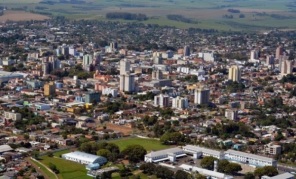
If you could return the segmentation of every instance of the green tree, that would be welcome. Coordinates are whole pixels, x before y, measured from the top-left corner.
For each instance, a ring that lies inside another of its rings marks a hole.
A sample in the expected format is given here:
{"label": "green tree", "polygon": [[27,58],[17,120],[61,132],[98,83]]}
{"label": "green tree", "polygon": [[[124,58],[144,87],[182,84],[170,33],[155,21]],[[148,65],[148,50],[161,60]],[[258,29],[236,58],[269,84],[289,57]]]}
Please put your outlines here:
{"label": "green tree", "polygon": [[225,173],[234,175],[235,174],[240,171],[242,170],[241,165],[240,165],[236,163],[230,163],[226,166]]}
{"label": "green tree", "polygon": [[144,171],[143,172],[143,173],[151,175],[154,174],[155,169],[156,171],[156,166],[152,163],[145,163],[140,166],[140,170]]}
{"label": "green tree", "polygon": [[129,146],[125,149],[122,151],[123,156],[124,156],[131,162],[136,163],[140,161],[144,160],[144,156],[146,155],[147,151],[140,145],[131,145]]}
{"label": "green tree", "polygon": [[163,144],[170,145],[174,145],[182,143],[186,141],[186,140],[185,136],[178,132],[168,132],[164,134],[163,134],[160,139],[160,140]]}
{"label": "green tree", "polygon": [[190,179],[191,178],[190,174],[182,170],[178,170],[175,174],[175,179]]}
{"label": "green tree", "polygon": [[107,158],[109,161],[109,159],[112,155],[112,154],[109,150],[105,149],[101,149],[97,151],[97,155]]}
{"label": "green tree", "polygon": [[256,168],[256,170],[254,172],[255,176],[258,176],[260,178],[265,175],[269,176],[270,177],[277,175],[278,175],[278,172],[276,168],[272,166],[264,166],[266,167]]}
{"label": "green tree", "polygon": [[205,168],[209,170],[213,170],[214,168],[214,161],[219,159],[216,158],[211,156],[205,156],[201,161],[201,162],[200,164],[202,168]]}
{"label": "green tree", "polygon": [[244,179],[255,179],[255,175],[253,173],[249,172],[245,174]]}

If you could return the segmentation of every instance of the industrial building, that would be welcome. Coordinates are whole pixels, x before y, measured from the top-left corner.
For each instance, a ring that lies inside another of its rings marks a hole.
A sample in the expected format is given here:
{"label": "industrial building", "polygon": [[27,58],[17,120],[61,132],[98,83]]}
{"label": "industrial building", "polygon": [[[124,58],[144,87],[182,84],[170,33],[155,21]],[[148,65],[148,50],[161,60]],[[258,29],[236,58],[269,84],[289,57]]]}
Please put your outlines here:
{"label": "industrial building", "polygon": [[215,171],[209,170],[202,168],[200,168],[198,167],[185,164],[183,164],[179,166],[181,168],[186,171],[191,172],[197,172],[203,175],[211,178],[222,179],[232,179],[235,177],[227,175],[226,174]]}
{"label": "industrial building", "polygon": [[96,163],[100,165],[105,165],[103,164],[107,163],[107,159],[104,157],[99,156],[82,152],[76,151],[74,152],[73,152],[65,154],[62,155],[62,158],[68,160],[76,162],[82,164],[87,164],[87,165],[91,164],[95,164]]}
{"label": "industrial building", "polygon": [[154,163],[169,160],[173,162],[178,158],[181,157],[186,156],[185,152],[180,148],[178,147],[174,148],[168,149],[157,151],[153,151],[148,154],[145,155],[145,157],[144,161],[150,163]]}

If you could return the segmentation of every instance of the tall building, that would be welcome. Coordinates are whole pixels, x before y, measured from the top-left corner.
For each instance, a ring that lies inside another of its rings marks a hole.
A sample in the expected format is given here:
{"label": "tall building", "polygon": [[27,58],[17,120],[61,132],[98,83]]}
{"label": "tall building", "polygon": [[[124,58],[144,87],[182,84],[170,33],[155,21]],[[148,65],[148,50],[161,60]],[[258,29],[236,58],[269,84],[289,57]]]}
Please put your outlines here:
{"label": "tall building", "polygon": [[234,121],[238,120],[238,110],[230,109],[226,109],[225,113],[225,117],[230,120],[234,120]]}
{"label": "tall building", "polygon": [[257,50],[252,50],[250,56],[250,60],[257,60],[259,57],[259,51]]}
{"label": "tall building", "polygon": [[207,104],[211,101],[209,101],[210,95],[210,90],[206,88],[198,88],[200,89],[196,89],[194,95],[194,103],[197,104],[202,105]]}
{"label": "tall building", "polygon": [[282,60],[281,63],[281,75],[283,76],[289,74],[291,74],[293,70],[294,61],[290,60]]}
{"label": "tall building", "polygon": [[100,102],[100,94],[96,92],[90,92],[92,93],[85,94],[85,103],[95,103]]}
{"label": "tall building", "polygon": [[280,45],[281,46],[277,47],[276,52],[276,56],[275,57],[276,59],[280,59],[283,54],[284,50],[282,46]]}
{"label": "tall building", "polygon": [[232,65],[229,69],[228,79],[233,81],[234,82],[240,82],[241,80],[241,71],[239,67],[240,66],[235,65],[233,67]]}
{"label": "tall building", "polygon": [[57,69],[60,69],[61,67],[61,63],[59,59],[56,59],[53,57],[50,58],[45,60],[43,64],[42,62],[42,69],[44,77],[46,75],[48,75],[53,71]]}
{"label": "tall building", "polygon": [[160,94],[160,95],[154,97],[154,104],[155,106],[164,107],[169,107],[169,103],[170,105],[169,101],[170,97],[167,95]]}
{"label": "tall building", "polygon": [[131,74],[128,72],[125,74],[120,75],[120,91],[127,92],[134,92],[135,90],[135,75],[133,74]]}
{"label": "tall building", "polygon": [[153,70],[152,73],[152,79],[155,80],[159,80],[163,78],[163,74],[162,71],[157,69],[158,70]]}
{"label": "tall building", "polygon": [[267,55],[266,58],[266,66],[271,67],[273,69],[274,68],[275,60],[274,56],[272,55]]}
{"label": "tall building", "polygon": [[120,61],[120,75],[124,75],[128,72],[130,71],[130,61],[126,60],[128,59],[124,59]]}
{"label": "tall building", "polygon": [[183,55],[186,56],[190,56],[190,48],[187,44],[185,47],[184,45]]}
{"label": "tall building", "polygon": [[118,49],[118,43],[116,42],[112,42],[110,43],[110,47],[113,51],[114,50]]}
{"label": "tall building", "polygon": [[51,82],[44,85],[44,95],[46,96],[50,96],[55,94],[55,86],[54,82]]}
{"label": "tall building", "polygon": [[87,66],[91,64],[93,60],[93,56],[89,54],[85,54],[83,57],[83,67]]}
{"label": "tall building", "polygon": [[189,104],[188,99],[186,98],[182,98],[184,97],[177,96],[177,97],[172,99],[172,108],[181,109],[181,110],[184,109],[188,108]]}

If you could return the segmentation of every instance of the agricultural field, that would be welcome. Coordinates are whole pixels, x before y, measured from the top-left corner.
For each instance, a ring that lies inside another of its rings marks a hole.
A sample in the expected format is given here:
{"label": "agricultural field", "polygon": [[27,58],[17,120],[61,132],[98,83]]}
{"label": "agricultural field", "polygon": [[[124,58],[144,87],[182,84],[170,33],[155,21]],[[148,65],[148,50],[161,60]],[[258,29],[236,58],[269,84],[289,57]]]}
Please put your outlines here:
{"label": "agricultural field", "polygon": [[3,21],[8,21],[6,20],[15,21],[21,21],[38,20],[44,20],[49,19],[49,17],[44,15],[32,13],[24,11],[15,11],[7,10],[9,11],[5,11],[4,15],[0,16],[0,22]]}
{"label": "agricultural field", "polygon": [[143,146],[148,152],[154,150],[159,150],[169,148],[169,146],[163,145],[160,142],[160,141],[154,139],[150,139],[134,138],[123,138],[125,139],[112,140],[111,142],[118,145],[121,151],[125,149],[127,146],[132,145],[138,144],[139,145]]}
{"label": "agricultural field", "polygon": [[[9,9],[20,9],[53,16],[60,15],[73,19],[86,19],[109,20],[105,17],[107,13],[114,12],[118,12],[141,13],[146,15],[150,19],[140,22],[174,26],[181,28],[187,28],[191,27],[202,28],[211,28],[219,30],[254,30],[261,29],[282,28],[287,29],[289,28],[296,29],[296,2],[289,0],[223,0],[219,1],[213,0],[20,0],[1,0],[0,5],[7,7]],[[189,23],[171,20],[166,17],[171,14],[181,15],[199,23]],[[229,9],[234,9],[238,11],[230,12]]]}

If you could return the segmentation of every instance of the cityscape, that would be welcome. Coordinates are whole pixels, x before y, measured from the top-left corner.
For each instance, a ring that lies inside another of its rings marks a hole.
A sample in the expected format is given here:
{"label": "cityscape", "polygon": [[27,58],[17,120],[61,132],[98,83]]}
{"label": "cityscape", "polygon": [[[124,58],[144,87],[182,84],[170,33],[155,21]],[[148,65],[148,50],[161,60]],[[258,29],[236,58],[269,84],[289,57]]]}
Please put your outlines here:
{"label": "cityscape", "polygon": [[[193,28],[182,28],[158,24],[147,24],[140,21],[104,21],[92,19],[72,19],[64,16],[43,14],[36,15],[47,15],[46,19],[7,20],[0,23],[0,179],[89,179],[93,178],[140,179],[295,179],[296,171],[296,72],[296,31],[292,29],[283,29],[273,28],[255,31],[222,31],[215,29]],[[9,13],[16,13],[15,9],[0,4],[0,16]],[[123,14],[108,14],[113,17]],[[143,14],[136,18],[144,18]],[[235,9],[230,11],[236,13]]]}

